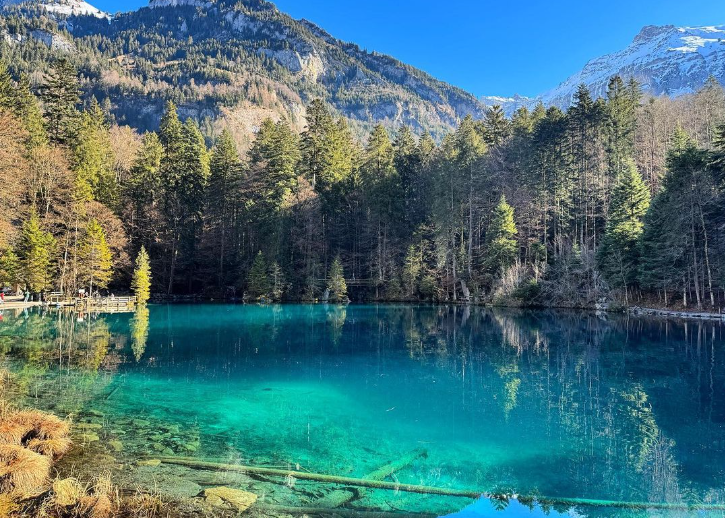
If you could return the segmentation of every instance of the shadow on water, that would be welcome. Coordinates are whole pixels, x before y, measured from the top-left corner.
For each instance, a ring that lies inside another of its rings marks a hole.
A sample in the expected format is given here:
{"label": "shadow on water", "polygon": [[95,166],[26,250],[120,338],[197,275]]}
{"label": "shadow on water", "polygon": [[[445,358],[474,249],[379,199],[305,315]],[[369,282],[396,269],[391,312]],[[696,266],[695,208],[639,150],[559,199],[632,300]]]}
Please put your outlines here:
{"label": "shadow on water", "polygon": [[[118,446],[112,453],[126,462],[147,455],[181,456],[217,461],[282,467],[361,478],[417,449],[425,448],[428,456],[409,463],[387,479],[403,483],[518,495],[660,503],[725,503],[725,391],[725,339],[721,323],[689,323],[573,312],[508,310],[439,306],[374,305],[292,305],[286,306],[177,305],[144,307],[135,314],[91,315],[39,311],[5,312],[0,323],[0,359],[18,381],[21,401],[87,422],[101,421],[101,442]],[[355,491],[344,505],[354,508],[447,514],[467,505],[462,499],[379,490]],[[234,482],[277,504],[312,507],[331,491],[319,483],[277,484],[241,477]],[[623,510],[567,505],[532,512],[515,501],[508,505],[482,500],[456,516],[522,515],[554,510],[582,516],[622,516]],[[167,491],[178,497],[194,497],[209,481],[192,469],[164,470]],[[151,468],[128,471],[129,483],[143,483]],[[645,510],[631,510],[631,515],[651,515]],[[667,516],[689,513],[671,510]]]}

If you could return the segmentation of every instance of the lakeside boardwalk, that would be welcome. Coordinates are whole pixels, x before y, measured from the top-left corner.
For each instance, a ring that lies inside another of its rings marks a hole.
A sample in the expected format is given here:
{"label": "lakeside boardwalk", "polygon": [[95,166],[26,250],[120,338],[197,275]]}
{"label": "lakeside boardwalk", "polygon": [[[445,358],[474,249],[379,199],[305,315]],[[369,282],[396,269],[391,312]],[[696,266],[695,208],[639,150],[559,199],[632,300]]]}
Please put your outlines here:
{"label": "lakeside boardwalk", "polygon": [[32,301],[24,302],[23,297],[17,296],[7,297],[5,303],[0,305],[0,311],[6,309],[10,310],[15,309],[23,309],[37,307],[48,307],[60,309],[68,309],[76,311],[84,311],[108,313],[127,312],[134,311],[137,303],[137,298],[133,296],[116,297],[114,296],[108,297],[64,298],[57,295],[50,295],[46,301]]}

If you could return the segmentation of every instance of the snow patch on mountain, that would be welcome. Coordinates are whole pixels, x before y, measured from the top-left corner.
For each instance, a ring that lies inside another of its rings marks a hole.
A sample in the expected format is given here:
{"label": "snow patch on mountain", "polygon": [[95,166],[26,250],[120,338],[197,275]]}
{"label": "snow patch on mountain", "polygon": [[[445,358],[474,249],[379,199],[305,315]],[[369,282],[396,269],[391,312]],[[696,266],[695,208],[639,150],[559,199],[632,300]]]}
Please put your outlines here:
{"label": "snow patch on mountain", "polygon": [[196,6],[201,7],[208,8],[213,6],[212,2],[203,0],[150,0],[148,6],[150,8],[174,7],[179,6]]}
{"label": "snow patch on mountain", "polygon": [[4,7],[23,4],[30,5],[37,5],[43,8],[48,12],[65,16],[94,16],[98,18],[110,18],[109,14],[82,0],[0,0],[0,7]]}
{"label": "snow patch on mountain", "polygon": [[645,92],[654,95],[666,95],[674,97],[695,92],[712,76],[725,85],[725,26],[682,27],[668,26],[645,26],[629,46],[622,50],[596,58],[588,62],[582,69],[555,88],[535,98],[483,98],[484,105],[501,104],[509,115],[522,105],[532,108],[540,102],[547,106],[557,106],[563,108],[569,107],[580,84],[585,84],[595,98],[605,96],[610,78],[618,74],[626,80],[632,77],[640,83]]}

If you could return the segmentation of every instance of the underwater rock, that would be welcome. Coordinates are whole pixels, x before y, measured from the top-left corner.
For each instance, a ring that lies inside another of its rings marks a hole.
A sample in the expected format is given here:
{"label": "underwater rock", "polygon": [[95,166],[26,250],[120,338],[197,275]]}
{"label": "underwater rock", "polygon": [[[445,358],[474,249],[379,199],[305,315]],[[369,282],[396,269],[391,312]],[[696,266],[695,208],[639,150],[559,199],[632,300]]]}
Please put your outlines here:
{"label": "underwater rock", "polygon": [[75,424],[75,427],[80,430],[87,431],[99,430],[103,428],[104,427],[100,424],[96,423],[88,423],[83,422]]}
{"label": "underwater rock", "polygon": [[145,460],[139,460],[136,462],[137,466],[143,466],[156,467],[160,465],[161,465],[161,461],[158,459],[149,459]]}
{"label": "underwater rock", "polygon": [[250,508],[257,501],[257,495],[244,491],[221,486],[204,490],[204,496],[207,502],[215,507],[219,507],[228,504],[234,507],[237,511],[242,512]]}
{"label": "underwater rock", "polygon": [[156,451],[161,452],[165,449],[165,446],[163,444],[156,442],[155,442],[151,444],[151,448]]}
{"label": "underwater rock", "polygon": [[88,433],[84,433],[79,436],[79,438],[83,443],[87,443],[96,442],[100,440],[100,437],[95,433],[90,432]]}
{"label": "underwater rock", "polygon": [[141,419],[133,419],[131,422],[132,425],[139,428],[149,427],[151,423],[149,421]]}

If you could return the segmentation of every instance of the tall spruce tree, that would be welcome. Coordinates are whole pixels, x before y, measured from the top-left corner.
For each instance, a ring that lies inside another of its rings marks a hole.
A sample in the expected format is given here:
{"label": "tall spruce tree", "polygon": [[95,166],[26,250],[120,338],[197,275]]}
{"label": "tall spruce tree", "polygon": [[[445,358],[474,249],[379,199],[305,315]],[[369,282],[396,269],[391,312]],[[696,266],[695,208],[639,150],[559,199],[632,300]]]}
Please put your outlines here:
{"label": "tall spruce tree", "polygon": [[598,251],[597,259],[599,267],[611,286],[624,289],[625,301],[628,301],[628,289],[636,283],[639,264],[639,241],[643,231],[643,220],[650,206],[650,192],[643,180],[633,160],[628,160],[613,193],[606,230],[601,246]]}
{"label": "tall spruce tree", "polygon": [[235,218],[239,210],[239,192],[241,188],[242,176],[242,165],[234,139],[228,130],[224,130],[211,154],[209,183],[206,195],[206,208],[205,212],[207,240],[211,255],[210,263],[215,265],[214,271],[219,289],[230,284],[230,264],[235,264],[232,255],[232,239],[234,230]]}
{"label": "tall spruce tree", "polygon": [[344,275],[344,271],[340,256],[338,254],[331,264],[328,275],[327,288],[330,294],[330,301],[340,303],[347,302],[348,298],[347,284]]}
{"label": "tall spruce tree", "polygon": [[76,131],[78,116],[77,107],[80,101],[80,90],[77,71],[67,58],[60,58],[56,62],[54,67],[41,88],[41,96],[45,109],[45,115],[49,137],[52,142],[60,144],[69,144]]}
{"label": "tall spruce tree", "polygon": [[498,204],[494,209],[492,219],[487,232],[487,240],[485,264],[492,273],[497,274],[513,264],[516,261],[518,254],[516,237],[517,229],[514,218],[514,210],[507,202],[505,196],[502,196]]}
{"label": "tall spruce tree", "polygon": [[29,217],[23,224],[19,242],[17,248],[17,252],[20,268],[20,276],[27,289],[35,293],[47,291],[52,287],[54,276],[54,260],[56,242],[52,235],[43,229],[36,208],[32,207]]}
{"label": "tall spruce tree", "polygon": [[112,255],[106,239],[105,231],[96,219],[91,219],[86,228],[85,235],[81,244],[79,255],[80,261],[80,265],[79,278],[81,282],[89,286],[89,291],[92,295],[95,289],[103,289],[107,288],[111,279],[113,274],[112,266]]}
{"label": "tall spruce tree", "polygon": [[270,292],[270,284],[267,269],[267,264],[263,253],[259,251],[256,256],[248,274],[247,281],[247,295],[255,301],[268,296]]}

